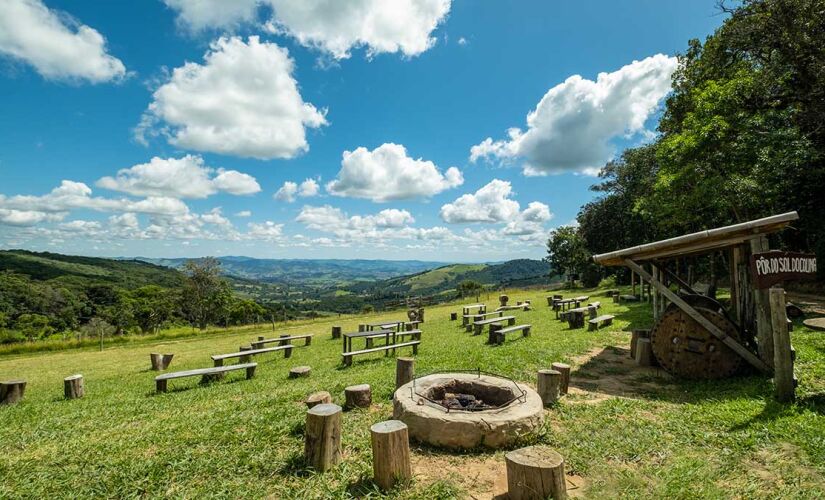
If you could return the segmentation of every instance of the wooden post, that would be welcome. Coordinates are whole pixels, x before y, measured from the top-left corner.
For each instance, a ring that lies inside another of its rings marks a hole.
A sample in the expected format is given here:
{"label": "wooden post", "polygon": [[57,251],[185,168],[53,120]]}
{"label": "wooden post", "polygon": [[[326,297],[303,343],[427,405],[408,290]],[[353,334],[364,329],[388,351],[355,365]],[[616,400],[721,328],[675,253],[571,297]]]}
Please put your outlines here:
{"label": "wooden post", "polygon": [[538,371],[537,391],[542,399],[544,406],[549,406],[553,404],[558,400],[559,394],[559,388],[561,380],[561,373],[555,370],[550,370],[544,369]]}
{"label": "wooden post", "polygon": [[638,338],[636,342],[635,359],[638,366],[653,366],[653,356],[651,340],[648,338]]}
{"label": "wooden post", "polygon": [[[657,321],[659,316],[658,299],[658,292],[656,288],[653,288],[652,301],[653,317],[654,321]],[[655,266],[651,266],[652,276],[654,280],[658,280],[658,270]]]}
{"label": "wooden post", "polygon": [[[240,356],[237,361],[242,364],[244,363],[248,363],[249,362],[251,357],[248,355],[244,356]],[[242,352],[248,351],[252,350],[252,346],[239,346],[239,351]]]}
{"label": "wooden post", "polygon": [[349,386],[345,388],[345,406],[347,409],[362,408],[367,408],[372,404],[371,387],[367,384],[361,384],[357,385]]}
{"label": "wooden post", "polygon": [[557,452],[546,446],[538,445],[511,451],[505,455],[509,500],[542,500],[547,498],[558,499],[567,499],[563,457]]}
{"label": "wooden post", "polygon": [[387,490],[391,489],[398,483],[408,482],[412,476],[410,457],[408,431],[407,425],[397,419],[374,424],[370,427],[373,459],[374,482],[382,489]]}
{"label": "wooden post", "polygon": [[280,339],[284,339],[283,340],[279,340],[278,343],[279,346],[283,346],[289,344],[288,336],[289,337],[291,336],[288,334],[283,334],[279,336]]}
{"label": "wooden post", "polygon": [[637,340],[640,338],[650,338],[650,329],[635,329],[632,330],[630,346],[630,357],[635,359],[636,347]]}
{"label": "wooden post", "polygon": [[559,393],[563,395],[568,393],[570,374],[571,369],[570,365],[564,363],[556,362],[551,364],[551,369],[556,371],[561,374],[559,385]]}
{"label": "wooden post", "polygon": [[338,325],[334,325],[336,326],[332,326],[332,339],[337,339],[341,338],[342,328]]}
{"label": "wooden post", "polygon": [[170,354],[150,353],[150,358],[152,370],[156,371],[160,371],[164,370],[168,367],[171,362],[174,355]]}
{"label": "wooden post", "polygon": [[770,288],[769,293],[769,301],[771,310],[774,350],[774,373],[775,395],[776,399],[781,402],[788,402],[793,401],[795,394],[794,381],[793,358],[786,313],[785,292],[783,288]]}
{"label": "wooden post", "polygon": [[17,380],[9,380],[0,382],[0,405],[13,404],[22,400],[24,395],[27,382],[26,380],[19,379]]}
{"label": "wooden post", "polygon": [[297,366],[299,367],[294,367],[290,369],[289,373],[288,378],[292,379],[296,378],[307,377],[310,375],[311,369],[309,366]]}
{"label": "wooden post", "polygon": [[[774,357],[773,352],[774,342],[772,336],[773,332],[770,308],[769,290],[764,290],[753,288],[754,300],[756,316],[755,316],[758,353],[761,360],[771,369],[773,369]],[[750,240],[752,254],[769,251],[769,246],[767,236],[761,235],[758,237]]]}
{"label": "wooden post", "polygon": [[414,368],[415,358],[405,357],[398,357],[396,364],[396,389],[409,382],[414,378]]}
{"label": "wooden post", "polygon": [[306,417],[304,454],[307,463],[318,471],[323,472],[329,469],[341,461],[341,427],[342,415],[341,406],[329,403],[317,405],[307,411]]}
{"label": "wooden post", "polygon": [[320,404],[327,404],[332,403],[332,398],[329,392],[325,391],[320,391],[310,394],[306,399],[305,403],[308,408],[312,408]]}
{"label": "wooden post", "polygon": [[456,321],[457,319],[458,314],[455,312],[451,312],[450,315],[450,321]]}
{"label": "wooden post", "polygon": [[64,378],[64,395],[65,399],[71,399],[82,398],[85,394],[84,380],[82,375],[78,374]]}

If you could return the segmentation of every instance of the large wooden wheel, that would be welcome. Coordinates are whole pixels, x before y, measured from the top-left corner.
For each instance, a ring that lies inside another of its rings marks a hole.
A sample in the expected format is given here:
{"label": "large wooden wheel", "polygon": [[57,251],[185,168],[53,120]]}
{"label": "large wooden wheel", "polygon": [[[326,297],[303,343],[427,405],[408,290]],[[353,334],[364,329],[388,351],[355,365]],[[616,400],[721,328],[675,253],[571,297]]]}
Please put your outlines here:
{"label": "large wooden wheel", "polygon": [[[679,308],[672,303],[655,325],[651,333],[652,348],[655,358],[665,370],[674,375],[687,378],[702,379],[717,379],[731,376],[739,370],[743,361],[741,357]],[[689,301],[695,309],[727,335],[740,342],[741,337],[735,324],[730,321],[715,301],[698,299]]]}

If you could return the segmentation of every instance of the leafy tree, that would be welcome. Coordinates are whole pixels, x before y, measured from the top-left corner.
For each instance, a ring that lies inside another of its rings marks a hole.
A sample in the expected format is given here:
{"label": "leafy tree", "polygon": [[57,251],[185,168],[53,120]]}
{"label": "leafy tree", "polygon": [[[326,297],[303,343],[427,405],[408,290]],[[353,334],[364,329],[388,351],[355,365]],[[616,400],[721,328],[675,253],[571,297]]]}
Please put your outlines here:
{"label": "leafy tree", "polygon": [[132,292],[129,300],[134,320],[137,325],[144,334],[154,332],[173,317],[177,310],[176,305],[178,301],[176,294],[172,291],[153,285],[149,285],[137,289]]}
{"label": "leafy tree", "polygon": [[54,328],[49,325],[49,319],[45,316],[38,314],[23,314],[17,319],[16,326],[26,338],[27,340],[32,341],[42,339],[54,333]]}
{"label": "leafy tree", "polygon": [[226,317],[226,313],[231,297],[231,290],[229,284],[220,277],[220,263],[216,258],[209,257],[199,260],[189,260],[184,267],[186,278],[182,291],[182,310],[191,323],[198,326],[201,330],[205,330],[208,324]]}
{"label": "leafy tree", "polygon": [[474,296],[478,299],[480,294],[483,289],[483,285],[477,281],[471,280],[464,280],[458,285],[457,289],[461,297]]}
{"label": "leafy tree", "polygon": [[99,345],[101,352],[103,349],[104,338],[111,335],[116,331],[115,327],[111,325],[104,320],[98,317],[94,317],[85,325],[81,329],[82,334],[86,337],[99,339]]}
{"label": "leafy tree", "polygon": [[563,226],[552,231],[547,243],[548,254],[546,260],[550,264],[553,275],[566,276],[572,287],[576,275],[582,272],[589,263],[591,256],[576,228],[571,226]]}

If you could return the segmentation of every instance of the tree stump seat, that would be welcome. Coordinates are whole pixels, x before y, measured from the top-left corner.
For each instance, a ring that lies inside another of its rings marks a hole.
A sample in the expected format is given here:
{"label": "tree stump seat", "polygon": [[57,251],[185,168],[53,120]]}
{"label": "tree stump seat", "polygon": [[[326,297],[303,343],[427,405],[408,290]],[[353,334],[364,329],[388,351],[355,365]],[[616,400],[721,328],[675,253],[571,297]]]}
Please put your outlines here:
{"label": "tree stump seat", "polygon": [[151,353],[150,356],[151,366],[153,371],[162,371],[166,369],[172,361],[174,354]]}
{"label": "tree stump seat", "polygon": [[0,382],[0,404],[13,404],[22,400],[26,389],[27,381],[20,379],[16,379],[14,380],[8,380]]}
{"label": "tree stump seat", "polygon": [[292,379],[297,378],[308,377],[311,372],[311,367],[307,366],[298,366],[290,369],[289,372],[288,378]]}
{"label": "tree stump seat", "polygon": [[523,448],[509,452],[505,456],[509,499],[514,500],[563,499],[567,498],[563,457],[557,452],[546,446],[539,445]]}

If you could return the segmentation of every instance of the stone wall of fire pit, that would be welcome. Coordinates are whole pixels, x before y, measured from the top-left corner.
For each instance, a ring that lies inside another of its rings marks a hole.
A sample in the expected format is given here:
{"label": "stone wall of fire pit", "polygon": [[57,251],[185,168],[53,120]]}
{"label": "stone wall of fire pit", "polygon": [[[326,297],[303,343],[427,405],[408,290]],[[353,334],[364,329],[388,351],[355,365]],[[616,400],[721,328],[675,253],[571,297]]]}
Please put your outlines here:
{"label": "stone wall of fire pit", "polygon": [[[503,447],[516,443],[520,438],[536,431],[543,422],[543,405],[540,397],[532,388],[500,377],[470,373],[440,373],[419,378],[398,388],[394,395],[394,418],[406,422],[411,437],[417,441],[451,449],[465,449],[483,446],[493,448]],[[522,394],[524,390],[524,396],[500,408],[503,404]],[[476,409],[476,411],[462,411],[458,408]]]}

